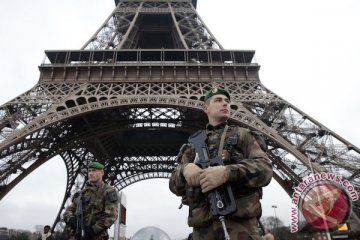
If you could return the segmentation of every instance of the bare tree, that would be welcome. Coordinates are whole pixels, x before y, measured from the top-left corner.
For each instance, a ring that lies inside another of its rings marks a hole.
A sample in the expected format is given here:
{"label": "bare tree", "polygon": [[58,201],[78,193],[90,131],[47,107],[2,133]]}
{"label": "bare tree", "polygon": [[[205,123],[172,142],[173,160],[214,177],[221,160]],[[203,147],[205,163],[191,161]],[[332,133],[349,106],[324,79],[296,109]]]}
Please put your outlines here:
{"label": "bare tree", "polygon": [[264,228],[269,230],[274,231],[274,230],[284,226],[283,222],[278,218],[277,217],[269,216],[270,217],[265,216],[260,219],[260,220],[262,223],[264,227]]}

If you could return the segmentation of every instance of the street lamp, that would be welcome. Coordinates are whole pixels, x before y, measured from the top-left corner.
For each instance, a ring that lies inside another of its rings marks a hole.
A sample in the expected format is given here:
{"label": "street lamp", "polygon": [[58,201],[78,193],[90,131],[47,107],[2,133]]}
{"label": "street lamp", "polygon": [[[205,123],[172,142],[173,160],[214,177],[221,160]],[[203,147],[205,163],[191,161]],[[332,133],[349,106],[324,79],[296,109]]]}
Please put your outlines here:
{"label": "street lamp", "polygon": [[276,210],[277,206],[276,205],[272,205],[272,208],[274,208],[275,220],[275,224],[276,230],[278,227],[277,218],[276,214]]}

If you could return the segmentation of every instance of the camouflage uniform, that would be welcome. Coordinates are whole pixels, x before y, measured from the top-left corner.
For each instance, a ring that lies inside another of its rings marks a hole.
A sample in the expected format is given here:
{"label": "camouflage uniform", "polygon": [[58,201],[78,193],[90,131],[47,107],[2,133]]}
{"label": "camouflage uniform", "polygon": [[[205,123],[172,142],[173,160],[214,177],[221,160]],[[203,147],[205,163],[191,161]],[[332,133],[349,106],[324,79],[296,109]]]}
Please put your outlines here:
{"label": "camouflage uniform", "polygon": [[[79,199],[80,194],[82,194],[83,208],[84,222],[84,226],[91,226],[94,232],[95,236],[92,240],[105,240],[109,238],[107,231],[108,228],[110,228],[117,218],[118,212],[118,196],[117,191],[115,188],[108,185],[103,182],[102,181],[100,186],[95,186],[90,183],[86,183],[85,188],[81,191],[75,194],[72,200],[72,204],[68,207],[64,213],[63,217],[65,222],[69,223],[70,218],[74,217],[75,212],[77,207],[77,203]],[[70,235],[74,235],[75,232],[72,229]]]}
{"label": "camouflage uniform", "polygon": [[[222,157],[223,157],[226,168],[230,169],[230,175],[227,183],[231,185],[233,191],[236,199],[237,209],[235,213],[225,217],[225,221],[231,240],[261,239],[258,226],[258,219],[261,215],[261,206],[260,202],[261,194],[261,187],[266,186],[270,181],[272,177],[272,167],[271,162],[266,154],[260,147],[253,134],[247,129],[229,125],[224,142],[228,142],[229,137],[236,138],[237,140],[233,147],[225,144]],[[172,174],[170,179],[169,186],[170,190],[175,194],[182,197],[182,202],[189,206],[188,226],[193,227],[193,240],[213,240],[224,239],[224,235],[222,227],[218,219],[212,216],[206,193],[203,194],[200,187],[189,187],[183,175],[183,170],[186,163],[193,162],[195,155],[194,151],[188,143],[182,149],[178,157],[178,165]],[[220,139],[226,124],[226,122],[214,127],[208,124],[206,130],[210,158],[216,157],[220,143]]]}

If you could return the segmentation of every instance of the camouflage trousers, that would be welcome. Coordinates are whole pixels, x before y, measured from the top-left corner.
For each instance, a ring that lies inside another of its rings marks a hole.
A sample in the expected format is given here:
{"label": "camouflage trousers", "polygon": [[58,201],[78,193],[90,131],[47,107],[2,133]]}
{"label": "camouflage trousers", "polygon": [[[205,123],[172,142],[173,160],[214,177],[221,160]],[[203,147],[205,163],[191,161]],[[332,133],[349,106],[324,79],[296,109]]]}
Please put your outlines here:
{"label": "camouflage trousers", "polygon": [[[260,235],[259,227],[257,218],[251,218],[249,219],[243,219],[235,221],[225,219],[225,222],[227,229],[229,235],[231,240],[260,240],[262,239]],[[193,240],[224,240],[225,238],[224,232],[220,221],[214,221],[213,224],[206,227],[199,227],[193,228]]]}

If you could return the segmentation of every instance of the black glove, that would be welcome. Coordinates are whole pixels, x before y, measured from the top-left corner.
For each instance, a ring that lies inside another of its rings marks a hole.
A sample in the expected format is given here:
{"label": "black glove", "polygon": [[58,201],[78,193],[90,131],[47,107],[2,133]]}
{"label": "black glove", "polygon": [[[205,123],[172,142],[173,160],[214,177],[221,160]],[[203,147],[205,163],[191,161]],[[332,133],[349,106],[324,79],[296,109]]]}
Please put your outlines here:
{"label": "black glove", "polygon": [[76,230],[77,226],[77,222],[75,217],[71,217],[68,221],[68,225],[74,230]]}
{"label": "black glove", "polygon": [[93,228],[89,226],[85,226],[84,230],[84,234],[85,240],[91,240],[93,238],[95,234],[93,229],[91,229]]}

